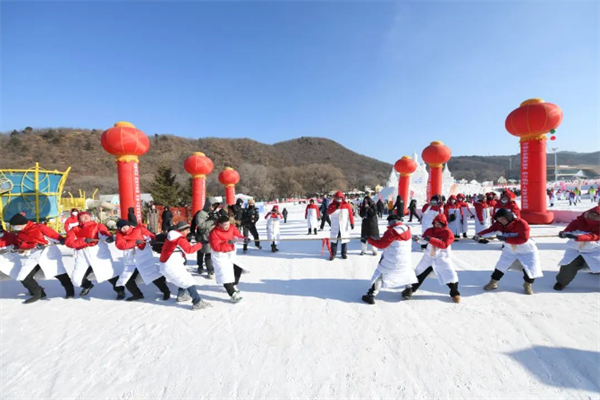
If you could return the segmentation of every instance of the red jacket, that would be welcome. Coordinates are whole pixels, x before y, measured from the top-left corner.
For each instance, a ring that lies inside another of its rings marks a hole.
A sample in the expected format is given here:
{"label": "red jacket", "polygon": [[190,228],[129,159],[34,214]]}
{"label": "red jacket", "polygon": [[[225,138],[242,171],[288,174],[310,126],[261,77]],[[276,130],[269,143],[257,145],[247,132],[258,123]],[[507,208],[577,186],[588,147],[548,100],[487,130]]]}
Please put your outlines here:
{"label": "red jacket", "polygon": [[335,201],[331,202],[329,206],[327,211],[329,215],[333,214],[335,212],[339,209],[340,210],[346,209],[348,211],[350,223],[352,225],[354,225],[354,219],[353,210],[350,204],[344,199],[339,203]]}
{"label": "red jacket", "polygon": [[474,202],[473,205],[476,211],[476,217],[480,223],[484,223],[483,218],[484,218],[483,214],[483,210],[490,207],[488,205],[486,202]]}
{"label": "red jacket", "polygon": [[[121,250],[127,250],[136,247],[135,241],[140,240],[145,241],[144,236],[147,236],[154,240],[156,236],[142,225],[138,225],[137,227],[132,227],[125,233],[118,230],[116,234],[116,247]],[[146,246],[145,242],[137,246],[142,251]]]}
{"label": "red jacket", "polygon": [[79,224],[78,217],[76,216],[71,215],[64,223],[64,228],[65,232],[68,232],[70,230],[69,227],[72,224]]}
{"label": "red jacket", "polygon": [[437,248],[444,249],[448,248],[454,241],[454,235],[451,230],[447,228],[447,222],[445,214],[439,214],[434,218],[433,222],[441,222],[444,226],[441,228],[437,228],[433,227],[428,229],[423,233],[422,237],[427,237],[431,238],[429,244]]}
{"label": "red jacket", "polygon": [[222,228],[217,225],[211,232],[209,236],[209,241],[211,248],[213,252],[232,252],[235,248],[235,244],[229,244],[228,241],[237,238],[244,238],[236,227],[231,225],[227,231],[223,230]]}
{"label": "red jacket", "polygon": [[64,239],[57,232],[43,224],[39,224],[28,221],[24,228],[16,234],[19,249],[31,249],[35,248],[37,244],[46,245],[48,242],[45,237],[57,240]]}
{"label": "red jacket", "polygon": [[474,215],[473,214],[470,209],[469,205],[466,201],[462,200],[457,202],[458,205],[461,209],[463,213],[463,218],[465,213],[463,209],[464,208],[466,208],[468,212],[472,215]]}
{"label": "red jacket", "polygon": [[520,245],[525,243],[529,240],[530,234],[530,229],[529,225],[526,221],[519,218],[515,218],[514,220],[510,222],[506,227],[496,221],[488,228],[476,234],[481,235],[497,231],[504,233],[516,233],[519,235],[516,237],[510,237],[506,239],[506,243],[513,245]]}
{"label": "red jacket", "polygon": [[3,248],[13,245],[12,246],[18,247],[18,240],[16,235],[12,233],[8,232],[4,232],[4,234],[0,239],[0,249]]}
{"label": "red jacket", "polygon": [[406,241],[411,240],[412,237],[410,229],[407,230],[401,234],[393,228],[397,226],[404,224],[402,222],[398,222],[390,227],[389,225],[383,236],[379,239],[375,239],[369,238],[368,241],[369,244],[380,249],[384,249],[388,247],[395,241]]}
{"label": "red jacket", "polygon": [[453,195],[449,197],[448,201],[444,207],[444,215],[445,213],[447,219],[449,219],[449,210],[452,209],[456,209],[460,210],[461,220],[463,217],[463,212],[459,202],[458,201],[454,204],[453,204],[449,201],[453,199],[456,200],[455,195],[454,197]]}
{"label": "red jacket", "polygon": [[567,232],[578,231],[591,232],[587,234],[578,235],[576,241],[580,242],[593,241],[600,241],[600,221],[594,221],[585,217],[589,211],[595,211],[596,213],[600,213],[600,206],[597,206],[585,212],[575,219],[576,220],[571,221],[564,231]]}
{"label": "red jacket", "polygon": [[159,261],[163,263],[169,260],[169,259],[178,247],[182,249],[186,253],[192,253],[196,252],[202,248],[202,244],[200,242],[192,246],[186,238],[186,237],[181,234],[172,240],[168,239],[169,235],[174,236],[174,233],[180,233],[175,231],[170,231],[164,244],[161,253]]}
{"label": "red jacket", "polygon": [[512,212],[518,218],[520,218],[520,211],[519,207],[516,202],[510,200],[505,204],[501,203],[503,202],[498,201],[495,205],[493,210],[492,217],[493,219],[495,214],[499,209],[504,208]]}
{"label": "red jacket", "polygon": [[94,221],[90,221],[86,223],[73,228],[67,233],[66,246],[78,250],[83,248],[96,246],[98,242],[86,243],[84,239],[98,239],[100,234],[108,237],[112,236],[108,230],[107,227]]}
{"label": "red jacket", "polygon": [[430,204],[426,203],[422,208],[422,213],[424,213],[429,209],[435,211],[436,211],[439,213],[444,213],[443,206],[438,204],[439,205],[431,206]]}
{"label": "red jacket", "polygon": [[305,214],[305,219],[307,218],[308,214],[308,210],[310,209],[314,209],[316,210],[317,218],[318,220],[320,217],[319,207],[315,204],[310,204],[306,207]]}

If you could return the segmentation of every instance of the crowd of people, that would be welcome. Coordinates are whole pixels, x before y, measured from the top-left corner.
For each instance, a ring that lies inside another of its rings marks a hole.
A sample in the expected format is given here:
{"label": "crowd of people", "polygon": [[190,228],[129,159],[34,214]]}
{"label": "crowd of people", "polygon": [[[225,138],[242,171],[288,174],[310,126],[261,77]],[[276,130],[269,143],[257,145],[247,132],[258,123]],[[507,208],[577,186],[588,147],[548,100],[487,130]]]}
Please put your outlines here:
{"label": "crowd of people", "polygon": [[[62,235],[45,225],[28,221],[23,214],[15,214],[9,221],[12,232],[6,232],[0,224],[0,273],[21,282],[30,295],[25,304],[33,303],[48,296],[38,280],[56,278],[64,288],[66,298],[75,298],[75,287],[81,288],[80,297],[88,296],[94,286],[106,281],[111,284],[118,300],[135,301],[145,298],[138,284],[154,284],[162,293],[165,301],[172,297],[167,282],[177,286],[177,302],[192,301],[192,310],[198,310],[211,306],[199,296],[194,278],[185,266],[185,254],[197,253],[197,272],[222,284],[234,304],[243,299],[238,285],[244,271],[235,247],[238,242],[243,244],[243,253],[247,253],[251,234],[256,248],[261,249],[260,238],[256,225],[260,217],[255,203],[251,198],[245,207],[241,198],[234,205],[222,206],[220,198],[208,198],[203,208],[194,215],[190,224],[182,220],[174,225],[172,212],[166,206],[162,214],[160,229],[150,210],[147,226],[138,222],[132,209],[127,219],[118,220],[114,234],[104,225],[93,220],[91,214],[73,209],[64,224],[66,234]],[[361,299],[372,305],[381,288],[401,288],[403,299],[410,299],[431,272],[435,272],[439,283],[449,287],[452,301],[460,303],[458,276],[454,267],[451,246],[453,242],[470,237],[483,245],[495,238],[503,243],[501,255],[484,290],[494,290],[509,268],[523,269],[524,293],[533,294],[533,283],[542,273],[537,245],[530,235],[529,225],[520,215],[515,193],[506,189],[500,196],[490,193],[471,196],[460,194],[445,197],[435,194],[417,213],[417,201],[411,200],[406,213],[403,199],[399,195],[387,213],[388,229],[380,236],[378,219],[384,216],[383,201],[366,196],[357,204],[348,200],[341,191],[336,192],[331,202],[326,196],[318,206],[312,198],[304,211],[308,235],[315,235],[329,223],[330,229],[330,260],[335,260],[339,244],[342,259],[348,259],[347,248],[356,220],[360,220],[361,255],[383,253],[371,280],[369,290]],[[581,269],[587,268],[600,273],[600,205],[583,213],[560,232],[559,237],[569,240],[556,280],[554,290],[563,290]],[[280,224],[286,222],[287,216],[275,204],[264,216],[272,253],[279,252]],[[68,272],[62,260],[63,254],[58,246],[62,244],[74,252],[74,268]],[[414,269],[411,262],[411,240],[420,243],[423,253],[420,261]],[[410,227],[403,222],[406,215],[417,218],[422,226],[421,235],[412,235]],[[108,246],[112,243],[123,253],[123,269],[119,268]],[[475,230],[470,232],[469,219],[474,219]],[[154,253],[160,254],[157,263]],[[126,289],[132,295],[126,298]]]}

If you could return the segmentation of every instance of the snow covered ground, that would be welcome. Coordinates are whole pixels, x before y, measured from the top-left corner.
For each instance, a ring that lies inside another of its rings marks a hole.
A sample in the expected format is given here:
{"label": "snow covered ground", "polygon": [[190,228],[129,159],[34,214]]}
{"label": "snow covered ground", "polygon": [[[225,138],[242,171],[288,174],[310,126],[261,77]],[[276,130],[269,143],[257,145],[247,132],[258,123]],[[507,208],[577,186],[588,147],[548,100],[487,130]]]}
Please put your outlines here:
{"label": "snow covered ground", "polygon": [[[90,292],[91,299],[62,300],[63,290],[56,280],[43,282],[50,299],[23,306],[24,288],[15,281],[0,281],[0,399],[114,399],[355,398],[600,398],[600,276],[582,272],[563,293],[552,290],[565,242],[557,238],[538,238],[545,276],[534,283],[535,296],[523,295],[521,273],[507,272],[497,292],[483,292],[499,254],[500,243],[482,245],[466,239],[453,245],[463,302],[452,304],[447,288],[430,277],[410,301],[402,301],[398,290],[382,290],[375,305],[362,304],[360,298],[366,291],[379,257],[359,255],[360,243],[356,240],[349,244],[349,259],[328,261],[319,241],[281,242],[279,254],[272,254],[266,241],[262,251],[251,246],[247,255],[240,256],[250,273],[242,276],[240,287],[245,299],[239,304],[231,304],[223,288],[198,275],[199,293],[214,307],[193,313],[188,304],[158,301],[159,294],[154,286],[141,286],[147,298],[141,302],[117,302],[109,283],[100,284]],[[288,222],[281,228],[285,237],[307,238],[302,206],[291,206]],[[532,226],[533,236],[559,232],[560,226]],[[415,245],[412,264],[416,265],[422,256]],[[260,237],[266,237],[263,220],[259,225]],[[414,234],[420,233],[420,225],[410,223]],[[353,234],[360,235],[358,220]],[[191,271],[196,261],[188,260]]]}

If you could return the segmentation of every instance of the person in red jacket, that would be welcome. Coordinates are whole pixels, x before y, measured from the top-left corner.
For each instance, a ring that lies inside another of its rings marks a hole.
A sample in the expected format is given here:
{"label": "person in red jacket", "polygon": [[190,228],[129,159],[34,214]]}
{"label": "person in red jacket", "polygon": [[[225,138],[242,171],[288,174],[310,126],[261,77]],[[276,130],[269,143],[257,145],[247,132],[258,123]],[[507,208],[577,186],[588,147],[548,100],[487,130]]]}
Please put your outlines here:
{"label": "person in red jacket", "polygon": [[108,244],[114,242],[114,238],[105,225],[96,222],[92,220],[91,215],[87,212],[83,212],[78,215],[79,221],[79,226],[73,228],[67,233],[66,246],[75,250],[75,263],[72,275],[74,285],[83,288],[80,294],[81,297],[87,296],[94,285],[87,277],[93,273],[98,284],[107,281],[111,283],[115,292],[117,293],[117,300],[121,300],[125,298],[125,291],[123,286],[117,286],[118,275],[114,268],[114,264]]}
{"label": "person in red jacket", "polygon": [[317,235],[317,227],[320,216],[319,207],[315,203],[314,199],[310,199],[309,204],[306,208],[305,213],[305,219],[307,220],[308,230],[308,234],[311,235],[314,230],[314,235]]}
{"label": "person in red jacket", "polygon": [[7,233],[0,222],[0,276],[7,276],[16,280],[20,269],[20,260],[18,254],[14,253],[13,251],[18,248],[17,236],[9,231]]}
{"label": "person in red jacket", "polygon": [[483,287],[487,291],[497,289],[497,284],[509,268],[515,266],[523,269],[524,288],[525,294],[531,295],[533,292],[532,285],[535,279],[543,276],[540,264],[538,250],[536,244],[530,237],[530,229],[528,224],[525,220],[515,217],[513,213],[507,209],[499,209],[496,213],[495,218],[496,222],[489,228],[477,233],[477,235],[472,239],[476,240],[487,237],[495,236],[501,241],[505,242],[502,248],[502,254],[496,265],[493,273],[490,282]]}
{"label": "person in red jacket", "polygon": [[158,267],[155,262],[152,251],[147,244],[146,240],[155,240],[156,236],[151,232],[142,224],[135,226],[131,226],[128,220],[122,219],[117,222],[116,242],[116,246],[119,250],[123,250],[124,255],[123,259],[124,265],[124,269],[119,278],[117,286],[125,286],[130,292],[133,295],[125,300],[132,301],[140,300],[144,298],[143,294],[136,283],[138,276],[148,285],[151,281],[163,294],[163,300],[167,301],[170,297],[170,291],[166,283],[165,277],[160,274]]}
{"label": "person in red jacket", "polygon": [[446,218],[448,222],[448,228],[452,231],[456,241],[458,241],[462,232],[463,211],[455,196],[451,195],[448,199],[447,203],[444,207],[444,211]]}
{"label": "person in red jacket", "polygon": [[488,205],[491,209],[492,210],[494,209],[497,201],[496,200],[496,193],[492,192],[488,192],[487,194],[486,192],[486,201]]}
{"label": "person in red jacket", "polygon": [[74,227],[78,226],[79,224],[78,216],[79,212],[77,208],[72,208],[74,209],[71,209],[70,215],[64,223],[64,227],[65,233],[69,233],[67,232]]}
{"label": "person in red jacket", "polygon": [[186,269],[184,253],[193,254],[202,248],[201,242],[191,246],[186,237],[190,232],[190,225],[186,222],[180,221],[168,233],[160,255],[160,265],[159,270],[168,281],[179,287],[178,291],[177,302],[184,302],[192,300],[192,311],[200,310],[211,306],[211,304],[203,301],[198,293],[195,280]]}
{"label": "person in red jacket", "polygon": [[559,262],[560,270],[556,277],[556,283],[553,290],[563,290],[575,277],[578,271],[586,267],[590,268],[593,273],[600,273],[600,206],[597,206],[583,213],[569,224],[564,230],[559,233],[559,237],[570,239],[567,245],[563,259]]}
{"label": "person in red jacket", "polygon": [[331,219],[331,231],[330,235],[331,245],[330,261],[334,260],[337,252],[337,242],[341,239],[342,246],[341,251],[341,255],[343,259],[347,259],[347,243],[349,242],[350,230],[354,230],[354,215],[352,207],[346,200],[344,195],[341,191],[337,191],[334,196],[334,200],[329,206],[327,211]]}
{"label": "person in red jacket", "polygon": [[412,285],[412,287],[405,289],[402,294],[405,299],[410,299],[412,295],[420,286],[431,272],[435,271],[440,285],[447,285],[450,289],[450,296],[455,303],[459,303],[461,299],[458,289],[458,278],[451,255],[451,246],[454,241],[454,236],[451,230],[446,226],[448,225],[445,214],[437,214],[433,221],[433,227],[426,230],[422,235],[418,242],[427,245],[426,250],[421,260],[415,269],[418,282]]}
{"label": "person in red jacket", "polygon": [[21,268],[17,278],[31,293],[32,297],[25,301],[25,304],[32,303],[46,296],[44,289],[37,282],[34,277],[38,271],[42,271],[45,278],[56,277],[64,288],[66,293],[65,298],[74,298],[74,289],[71,281],[64,267],[62,260],[62,254],[60,250],[57,246],[49,246],[51,244],[64,244],[64,238],[52,229],[42,224],[39,224],[28,221],[22,214],[16,214],[9,222],[16,232],[18,249],[25,252],[21,257]]}
{"label": "person in red jacket", "polygon": [[500,200],[496,202],[492,214],[492,219],[494,219],[495,214],[499,209],[503,208],[508,210],[512,212],[516,216],[514,217],[520,218],[520,210],[518,204],[514,200],[516,197],[514,193],[509,190],[507,190],[501,194]]}
{"label": "person in red jacket", "polygon": [[463,238],[467,238],[468,232],[468,227],[469,223],[468,222],[470,218],[475,218],[475,216],[471,210],[468,203],[465,200],[465,196],[460,193],[457,196],[457,205],[461,208],[462,214],[462,234]]}
{"label": "person in red jacket", "polygon": [[244,239],[235,226],[231,226],[229,219],[222,215],[217,221],[217,225],[213,229],[209,236],[209,240],[213,253],[213,261],[215,269],[216,282],[223,285],[233,303],[239,302],[242,298],[237,287],[241,276],[244,271],[239,265],[236,255],[235,242],[239,239]]}

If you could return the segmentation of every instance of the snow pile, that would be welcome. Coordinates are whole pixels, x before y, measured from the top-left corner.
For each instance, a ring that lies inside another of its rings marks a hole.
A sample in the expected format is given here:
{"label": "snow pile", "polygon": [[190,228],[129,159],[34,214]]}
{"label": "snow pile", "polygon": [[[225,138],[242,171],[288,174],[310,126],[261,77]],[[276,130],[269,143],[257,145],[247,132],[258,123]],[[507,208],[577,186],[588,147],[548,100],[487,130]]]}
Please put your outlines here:
{"label": "snow pile", "polygon": [[[600,276],[582,272],[564,292],[552,291],[565,241],[557,238],[537,238],[545,277],[535,280],[533,297],[524,295],[520,273],[508,272],[495,292],[484,292],[481,287],[487,283],[499,254],[500,243],[480,244],[463,239],[452,246],[458,270],[462,303],[453,304],[446,288],[429,277],[411,301],[401,301],[400,291],[383,290],[372,307],[359,300],[366,291],[378,257],[360,255],[360,241],[350,241],[348,259],[329,261],[321,253],[321,241],[281,242],[279,254],[270,253],[268,243],[263,241],[263,251],[250,246],[248,254],[241,257],[250,274],[243,275],[239,286],[245,298],[240,304],[231,304],[223,288],[200,276],[196,277],[199,293],[214,307],[194,313],[189,304],[159,301],[160,294],[154,286],[140,286],[147,299],[140,302],[117,302],[108,282],[97,286],[90,292],[91,299],[64,300],[62,287],[54,280],[42,283],[51,299],[23,306],[24,290],[18,281],[0,282],[0,360],[1,368],[0,399],[55,399],[72,398],[151,399],[250,398],[598,398],[600,394],[600,350],[599,295]],[[282,237],[307,238],[303,206],[288,205],[288,223],[281,225]],[[557,233],[561,226],[532,226],[533,236]],[[414,245],[412,263],[416,266],[422,255]],[[265,238],[264,220],[259,222],[259,233]],[[419,225],[410,224],[414,234],[420,233]],[[316,237],[328,236],[327,228]],[[353,233],[359,236],[359,220]],[[195,261],[190,259],[189,268],[194,269]]]}

